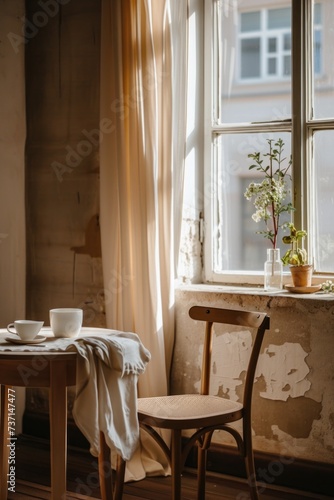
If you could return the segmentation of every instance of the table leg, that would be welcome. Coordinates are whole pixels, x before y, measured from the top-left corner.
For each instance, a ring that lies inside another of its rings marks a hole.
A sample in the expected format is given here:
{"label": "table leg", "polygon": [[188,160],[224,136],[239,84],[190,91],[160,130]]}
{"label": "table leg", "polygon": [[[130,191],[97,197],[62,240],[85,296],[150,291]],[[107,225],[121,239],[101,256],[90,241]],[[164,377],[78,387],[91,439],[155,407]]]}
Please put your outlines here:
{"label": "table leg", "polygon": [[51,496],[52,500],[66,500],[66,484],[67,442],[67,398],[66,375],[66,365],[64,361],[51,360],[50,363],[50,394],[49,398],[50,412],[50,431],[51,465]]}
{"label": "table leg", "polygon": [[100,432],[100,451],[98,459],[99,469],[99,475],[101,496],[102,500],[109,500],[113,498],[112,485],[112,472],[110,460],[110,450],[105,440],[103,432]]}
{"label": "table leg", "polygon": [[9,447],[7,446],[8,436],[8,390],[10,387],[1,384],[1,412],[0,435],[0,500],[7,500],[8,485],[7,483],[8,463],[9,451]]}
{"label": "table leg", "polygon": [[119,454],[117,457],[117,465],[115,482],[114,489],[114,500],[121,500],[123,497],[124,480],[125,474],[126,463]]}

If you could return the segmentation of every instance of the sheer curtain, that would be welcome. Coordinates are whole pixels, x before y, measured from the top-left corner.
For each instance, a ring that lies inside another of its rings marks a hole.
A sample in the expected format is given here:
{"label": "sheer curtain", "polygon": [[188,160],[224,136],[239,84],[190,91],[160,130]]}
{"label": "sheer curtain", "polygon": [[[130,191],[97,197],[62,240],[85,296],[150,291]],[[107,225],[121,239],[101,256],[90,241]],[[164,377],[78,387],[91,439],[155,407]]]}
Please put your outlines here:
{"label": "sheer curtain", "polygon": [[[150,351],[152,358],[144,375],[139,378],[139,396],[162,395],[168,393],[168,382],[174,338],[174,234],[178,235],[181,223],[173,215],[181,216],[181,192],[185,127],[185,74],[186,37],[179,34],[186,31],[187,3],[176,0],[102,0],[100,145],[101,181],[101,234],[107,327],[136,332]],[[143,469],[152,473],[159,473],[166,469],[164,464],[162,469],[155,463],[160,457],[142,459],[142,469],[135,467],[129,477],[138,479],[145,474]],[[173,186],[177,178],[177,189]]]}

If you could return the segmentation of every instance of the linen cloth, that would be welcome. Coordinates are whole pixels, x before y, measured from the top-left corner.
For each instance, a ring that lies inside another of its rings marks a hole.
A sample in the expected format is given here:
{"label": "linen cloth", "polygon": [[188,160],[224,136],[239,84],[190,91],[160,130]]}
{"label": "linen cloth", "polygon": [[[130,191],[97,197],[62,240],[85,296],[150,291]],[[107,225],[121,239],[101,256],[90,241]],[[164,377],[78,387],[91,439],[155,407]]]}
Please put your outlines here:
{"label": "linen cloth", "polygon": [[124,460],[129,460],[133,455],[139,443],[139,426],[137,416],[137,376],[144,372],[146,365],[150,358],[150,353],[143,345],[137,335],[132,333],[115,333],[105,336],[97,336],[78,339],[70,348],[74,347],[78,350],[76,395],[72,413],[76,423],[90,443],[90,452],[97,457],[99,453],[99,432],[103,432],[107,443],[111,450],[120,454]]}
{"label": "linen cloth", "polygon": [[14,337],[4,330],[0,330],[0,350],[16,352],[28,351],[43,355],[43,352],[61,351],[78,352],[77,369],[76,392],[72,414],[77,425],[90,443],[90,452],[97,457],[100,451],[99,436],[101,430],[104,434],[106,442],[112,451],[112,457],[118,452],[126,461],[132,457],[139,443],[139,426],[137,416],[137,386],[138,376],[145,371],[146,366],[151,357],[150,352],[145,348],[137,334],[129,332],[122,332],[108,329],[92,328],[83,328],[78,338],[55,338],[49,328],[43,328],[39,334],[46,337],[42,344],[25,345],[13,344],[4,339]]}

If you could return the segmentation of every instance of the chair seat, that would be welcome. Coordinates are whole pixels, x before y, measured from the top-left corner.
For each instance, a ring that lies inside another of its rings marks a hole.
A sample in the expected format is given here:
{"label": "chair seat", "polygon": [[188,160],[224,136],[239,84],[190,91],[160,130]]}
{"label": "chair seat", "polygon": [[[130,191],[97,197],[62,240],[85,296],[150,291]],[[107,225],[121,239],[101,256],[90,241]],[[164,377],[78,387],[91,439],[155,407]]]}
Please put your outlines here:
{"label": "chair seat", "polygon": [[[139,420],[144,423],[149,423],[150,418],[154,418],[155,426],[162,425],[166,428],[177,428],[179,423],[181,427],[191,429],[197,427],[218,424],[223,424],[237,420],[243,417],[243,405],[237,402],[215,396],[192,394],[186,395],[176,395],[159,397],[141,398],[138,399],[138,412]],[[170,420],[170,425],[165,424]]]}

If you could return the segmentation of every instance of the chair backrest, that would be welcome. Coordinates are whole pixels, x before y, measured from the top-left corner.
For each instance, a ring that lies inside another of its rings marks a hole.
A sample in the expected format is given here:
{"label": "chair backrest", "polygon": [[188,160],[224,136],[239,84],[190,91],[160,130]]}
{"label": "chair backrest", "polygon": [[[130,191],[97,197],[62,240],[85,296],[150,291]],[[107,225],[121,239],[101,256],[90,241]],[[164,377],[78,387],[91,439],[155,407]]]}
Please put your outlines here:
{"label": "chair backrest", "polygon": [[243,402],[245,407],[250,406],[255,373],[257,363],[265,331],[270,328],[270,317],[265,313],[217,308],[201,306],[193,306],[189,311],[189,315],[193,320],[205,321],[206,325],[205,332],[201,381],[201,394],[209,394],[211,364],[213,323],[219,323],[238,326],[247,327],[251,329],[256,329],[256,333],[248,365],[245,381]]}

